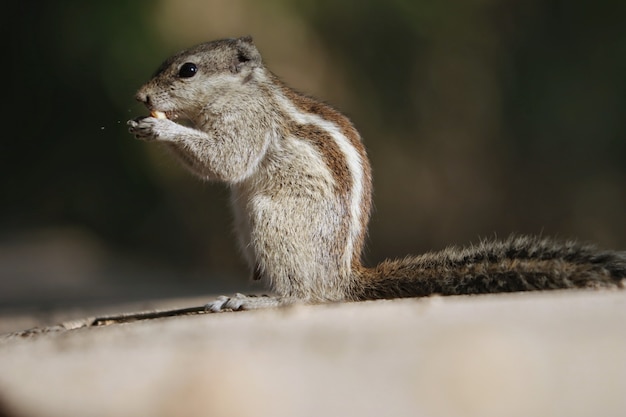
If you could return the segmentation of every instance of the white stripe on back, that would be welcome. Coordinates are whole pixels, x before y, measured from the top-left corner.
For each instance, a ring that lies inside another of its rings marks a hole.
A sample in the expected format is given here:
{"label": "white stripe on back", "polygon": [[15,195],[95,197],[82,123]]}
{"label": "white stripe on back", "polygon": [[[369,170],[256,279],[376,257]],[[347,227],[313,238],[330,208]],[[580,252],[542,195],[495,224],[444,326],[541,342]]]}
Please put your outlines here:
{"label": "white stripe on back", "polygon": [[363,190],[363,169],[360,156],[358,152],[351,143],[349,139],[342,133],[338,125],[315,114],[304,112],[300,110],[286,97],[281,93],[275,93],[276,100],[289,117],[299,124],[309,124],[314,125],[328,133],[333,139],[344,156],[351,176],[352,184],[351,194],[348,198],[349,202],[350,223],[349,226],[350,232],[347,241],[347,247],[344,256],[348,267],[352,259],[354,242],[358,238],[361,231],[361,209]]}

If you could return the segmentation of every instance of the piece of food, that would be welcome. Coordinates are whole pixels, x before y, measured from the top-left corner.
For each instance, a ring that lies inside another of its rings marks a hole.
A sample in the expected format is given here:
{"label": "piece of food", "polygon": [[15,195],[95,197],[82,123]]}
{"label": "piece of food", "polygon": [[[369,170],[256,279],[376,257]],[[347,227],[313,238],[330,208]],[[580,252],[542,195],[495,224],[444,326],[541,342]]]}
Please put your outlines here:
{"label": "piece of food", "polygon": [[165,119],[167,118],[164,112],[158,111],[151,111],[150,113],[151,117],[153,117],[159,119]]}

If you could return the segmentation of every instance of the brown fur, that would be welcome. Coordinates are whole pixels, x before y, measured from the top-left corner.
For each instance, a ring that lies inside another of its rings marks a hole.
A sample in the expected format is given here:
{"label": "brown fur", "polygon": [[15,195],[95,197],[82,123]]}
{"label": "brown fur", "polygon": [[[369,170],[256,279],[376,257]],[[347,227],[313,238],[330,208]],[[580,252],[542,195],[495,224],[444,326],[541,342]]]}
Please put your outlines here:
{"label": "brown fur", "polygon": [[290,128],[294,135],[302,140],[309,141],[319,150],[323,157],[326,164],[331,171],[335,180],[336,191],[341,195],[347,195],[352,186],[351,179],[349,175],[349,168],[346,163],[345,158],[337,146],[328,134],[313,125],[294,125]]}

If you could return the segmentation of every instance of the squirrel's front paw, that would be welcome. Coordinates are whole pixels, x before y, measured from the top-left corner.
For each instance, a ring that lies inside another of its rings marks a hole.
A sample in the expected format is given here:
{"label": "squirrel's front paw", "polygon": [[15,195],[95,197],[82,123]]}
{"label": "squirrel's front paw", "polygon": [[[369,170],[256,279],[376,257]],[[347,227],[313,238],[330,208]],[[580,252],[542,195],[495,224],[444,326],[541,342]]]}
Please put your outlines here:
{"label": "squirrel's front paw", "polygon": [[129,132],[135,136],[135,138],[146,141],[163,140],[169,140],[169,131],[172,129],[170,125],[175,123],[167,119],[161,119],[143,116],[126,122],[129,126]]}

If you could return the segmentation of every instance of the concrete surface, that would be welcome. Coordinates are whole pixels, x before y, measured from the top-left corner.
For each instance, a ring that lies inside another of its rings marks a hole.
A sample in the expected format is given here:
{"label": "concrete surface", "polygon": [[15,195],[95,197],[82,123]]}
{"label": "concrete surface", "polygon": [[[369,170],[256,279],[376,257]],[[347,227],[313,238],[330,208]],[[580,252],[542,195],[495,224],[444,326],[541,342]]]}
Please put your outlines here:
{"label": "concrete surface", "polygon": [[[40,334],[30,337],[0,337],[0,416],[143,416],[384,416],[626,416],[626,291],[565,291],[540,293],[413,299],[292,307],[274,310],[196,315]],[[190,306],[182,300],[179,307]]]}

